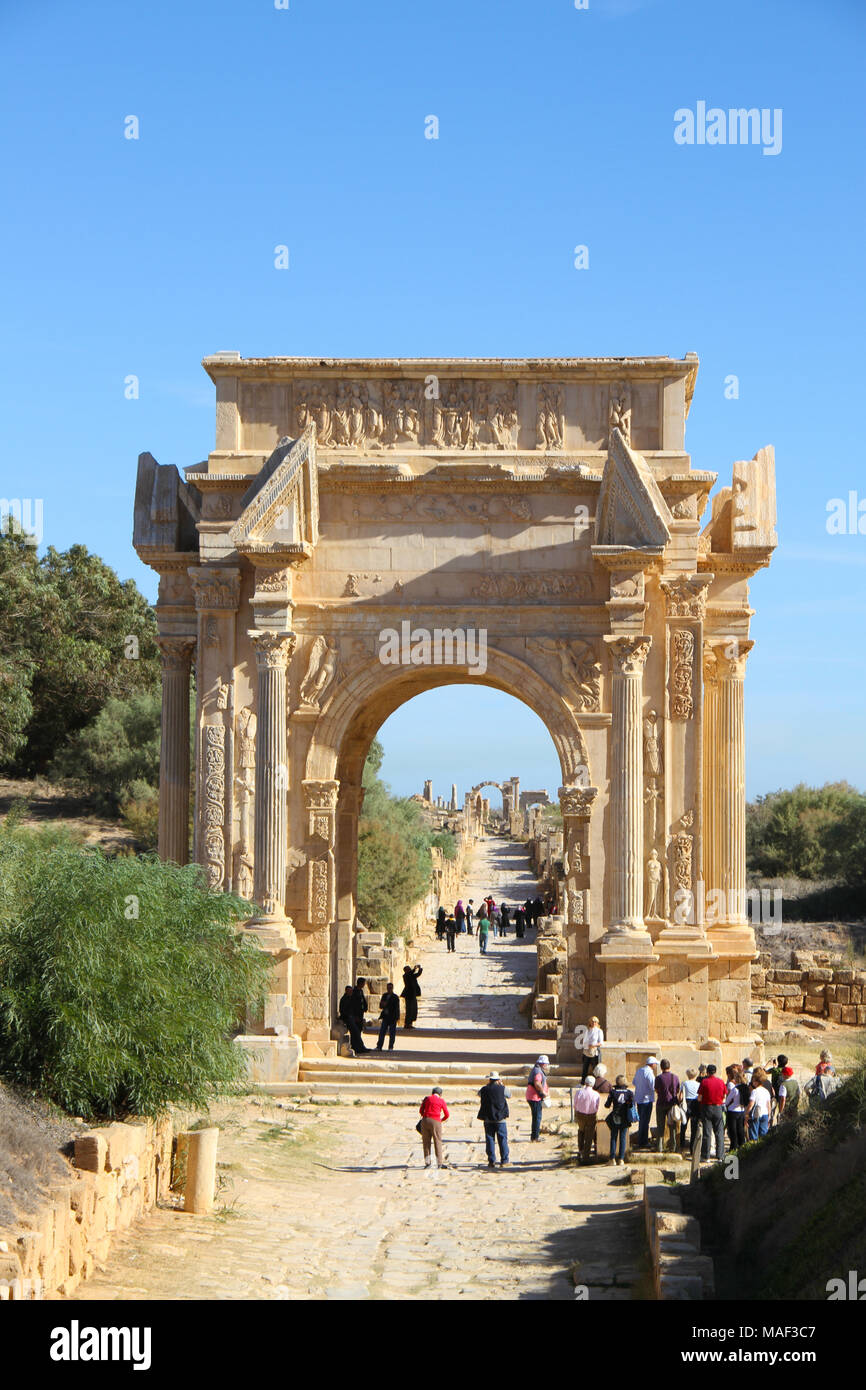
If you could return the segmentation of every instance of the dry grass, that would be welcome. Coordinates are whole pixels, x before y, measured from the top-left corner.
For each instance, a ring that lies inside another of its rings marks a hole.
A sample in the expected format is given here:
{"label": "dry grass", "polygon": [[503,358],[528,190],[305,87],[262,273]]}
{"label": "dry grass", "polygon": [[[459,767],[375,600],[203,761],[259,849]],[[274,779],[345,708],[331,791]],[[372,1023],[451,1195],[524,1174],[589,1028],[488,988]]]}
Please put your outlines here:
{"label": "dry grass", "polygon": [[69,1177],[70,1167],[63,1154],[75,1134],[82,1130],[71,1119],[43,1103],[22,1095],[0,1083],[0,1229],[12,1227],[21,1215],[38,1208],[47,1189],[57,1181]]}

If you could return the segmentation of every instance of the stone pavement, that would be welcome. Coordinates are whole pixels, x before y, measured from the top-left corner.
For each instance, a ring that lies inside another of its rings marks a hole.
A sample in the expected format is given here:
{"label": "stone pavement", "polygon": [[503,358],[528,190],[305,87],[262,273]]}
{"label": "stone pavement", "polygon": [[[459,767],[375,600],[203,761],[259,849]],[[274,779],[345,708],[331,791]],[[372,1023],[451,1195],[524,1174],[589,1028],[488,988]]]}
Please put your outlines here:
{"label": "stone pavement", "polygon": [[[529,1145],[529,1112],[521,1084],[512,1088],[510,1129],[512,1168],[489,1172],[475,1102],[456,1106],[445,1128],[449,1168],[424,1170],[416,1123],[421,1096],[407,1103],[383,1095],[372,1101],[282,1102],[264,1096],[216,1107],[213,1119],[221,1128],[218,1213],[200,1218],[164,1206],[132,1231],[116,1238],[107,1267],[78,1289],[77,1300],[114,1299],[490,1300],[575,1298],[574,1279],[588,1286],[590,1299],[621,1300],[646,1293],[641,1214],[627,1171],[603,1164],[578,1170],[569,1159],[566,1139],[548,1131]],[[533,983],[535,968],[534,932],[525,943],[491,938],[488,956],[480,956],[476,937],[463,936],[454,955],[433,940],[424,955],[418,1033],[399,1033],[395,1059],[521,1062],[545,1049],[543,1040],[527,1032],[516,1005]],[[521,901],[537,891],[522,846],[488,837],[475,852],[463,898]]]}
{"label": "stone pavement", "polygon": [[80,1287],[75,1301],[164,1299],[319,1300],[574,1299],[574,1279],[589,1286],[589,1300],[621,1300],[646,1294],[641,1213],[626,1169],[564,1165],[560,1138],[545,1133],[537,1145],[528,1144],[529,1108],[516,1090],[511,1097],[512,1168],[492,1171],[486,1168],[481,1124],[465,1108],[444,1125],[451,1168],[424,1170],[414,1106],[387,1104],[282,1106],[268,1100],[240,1102],[218,1110],[223,1213],[201,1218],[163,1207],[114,1243],[106,1268]]}

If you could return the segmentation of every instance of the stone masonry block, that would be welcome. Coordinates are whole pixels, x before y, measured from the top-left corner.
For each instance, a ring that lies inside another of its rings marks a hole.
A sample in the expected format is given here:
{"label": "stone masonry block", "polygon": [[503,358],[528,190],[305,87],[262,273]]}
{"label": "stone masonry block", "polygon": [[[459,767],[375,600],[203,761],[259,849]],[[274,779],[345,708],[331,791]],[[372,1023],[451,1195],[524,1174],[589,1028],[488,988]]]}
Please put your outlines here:
{"label": "stone masonry block", "polygon": [[75,1138],[74,1145],[74,1161],[76,1168],[95,1173],[101,1173],[106,1169],[107,1143],[103,1134],[95,1132],[88,1132]]}

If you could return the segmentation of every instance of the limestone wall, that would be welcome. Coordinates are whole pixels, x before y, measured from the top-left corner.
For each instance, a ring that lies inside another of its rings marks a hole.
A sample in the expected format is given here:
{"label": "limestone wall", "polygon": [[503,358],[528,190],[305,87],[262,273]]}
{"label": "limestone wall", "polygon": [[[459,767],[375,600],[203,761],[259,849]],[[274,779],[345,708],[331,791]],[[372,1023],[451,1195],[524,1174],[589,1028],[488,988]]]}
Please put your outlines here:
{"label": "limestone wall", "polygon": [[[765,955],[753,966],[751,978],[752,992],[759,1009],[764,1001],[779,1013],[804,1013],[833,1022],[863,1027],[866,1023],[866,971],[852,968],[828,954],[796,951],[793,955],[791,964],[788,968],[772,965]],[[767,1026],[771,1026],[771,1018],[767,1017]]]}
{"label": "limestone wall", "polygon": [[0,1232],[0,1300],[36,1300],[69,1295],[107,1258],[113,1234],[126,1229],[147,1212],[168,1189],[171,1169],[172,1133],[170,1120],[157,1124],[150,1122],[118,1123],[81,1134],[75,1141],[75,1152],[67,1181],[52,1187],[40,1209],[23,1214],[16,1228]]}

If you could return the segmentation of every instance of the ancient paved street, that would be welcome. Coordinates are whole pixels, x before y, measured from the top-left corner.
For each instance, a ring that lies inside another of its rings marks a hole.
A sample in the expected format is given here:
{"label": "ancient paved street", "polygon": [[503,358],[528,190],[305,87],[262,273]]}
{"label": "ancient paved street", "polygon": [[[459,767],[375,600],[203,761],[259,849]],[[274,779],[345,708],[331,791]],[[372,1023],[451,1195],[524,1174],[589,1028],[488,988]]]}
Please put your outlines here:
{"label": "ancient paved street", "polygon": [[[416,1124],[416,1102],[312,1103],[264,1098],[219,1106],[213,1118],[221,1127],[218,1213],[205,1219],[164,1207],[114,1243],[108,1266],[80,1288],[77,1299],[477,1299],[574,1299],[574,1279],[589,1286],[591,1299],[626,1300],[644,1277],[640,1210],[626,1170],[603,1165],[579,1170],[570,1159],[570,1125],[529,1145],[529,1112],[520,1085],[512,1089],[510,1131],[513,1167],[489,1172],[475,1104],[456,1105],[445,1127],[450,1168],[424,1170]],[[397,1057],[521,1061],[538,1052],[538,1039],[502,1031],[526,1027],[516,1005],[533,984],[534,932],[526,943],[491,939],[488,957],[480,956],[476,937],[463,936],[453,956],[435,942],[424,955],[420,1023],[426,1026],[415,1038],[399,1034]],[[463,896],[520,902],[537,889],[521,847],[492,837],[479,845]]]}

